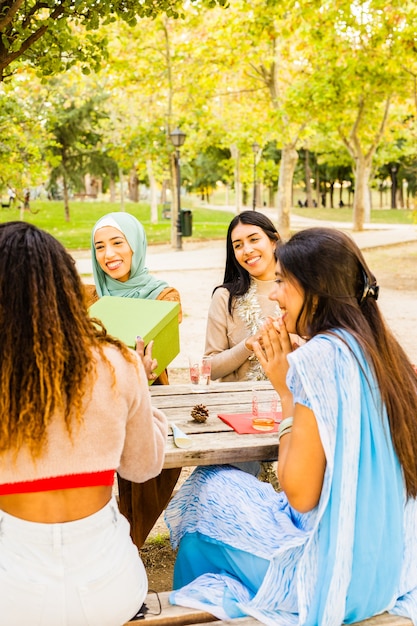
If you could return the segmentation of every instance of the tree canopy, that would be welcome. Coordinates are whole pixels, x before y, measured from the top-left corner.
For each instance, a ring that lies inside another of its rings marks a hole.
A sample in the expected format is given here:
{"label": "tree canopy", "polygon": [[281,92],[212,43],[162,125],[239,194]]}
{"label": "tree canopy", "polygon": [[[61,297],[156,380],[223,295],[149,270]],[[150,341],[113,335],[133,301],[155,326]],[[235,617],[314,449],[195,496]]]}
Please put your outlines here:
{"label": "tree canopy", "polygon": [[[52,0],[45,0],[42,14],[37,4],[0,0],[0,65],[3,58],[3,79],[15,72],[14,79],[0,82],[0,97],[8,105],[0,113],[0,154],[9,152],[24,172],[37,166],[36,151],[48,145],[43,179],[56,167],[51,155],[51,115],[55,105],[51,90],[58,89],[62,95],[57,120],[83,106],[94,92],[103,94],[103,100],[95,105],[100,116],[100,140],[89,149],[101,158],[88,163],[88,174],[99,161],[112,183],[123,191],[123,178],[129,175],[129,192],[143,182],[154,195],[153,214],[157,220],[157,190],[161,188],[161,201],[170,179],[173,186],[171,131],[178,125],[188,136],[181,153],[183,179],[207,194],[217,179],[234,189],[238,211],[261,182],[268,190],[269,207],[275,204],[281,235],[289,231],[295,188],[305,184],[302,194],[310,207],[330,199],[331,207],[341,203],[344,189],[349,189],[349,204],[354,193],[354,226],[359,231],[368,219],[371,199],[370,188],[377,175],[380,187],[392,180],[394,208],[396,190],[413,192],[413,167],[417,167],[416,140],[417,130],[417,4],[389,0],[237,0],[224,10],[225,0],[144,0],[65,3],[53,5]],[[65,162],[72,193],[77,192],[76,181],[84,172],[86,159]],[[52,10],[62,8],[62,17],[49,18],[49,29],[36,39],[30,36]],[[9,167],[2,183],[18,185],[19,167]],[[4,26],[7,13],[10,17],[8,35]],[[260,146],[254,164],[253,144]],[[172,190],[174,219],[177,194]],[[37,172],[32,169],[34,185]]]}
{"label": "tree canopy", "polygon": [[[94,0],[0,0],[0,83],[17,71],[18,66],[23,63],[34,66],[40,74],[50,75],[69,68],[76,63],[81,63],[84,73],[98,69],[100,62],[106,55],[106,40],[99,30],[102,25],[110,24],[119,18],[131,26],[137,23],[138,18],[147,17],[154,17],[163,12],[174,19],[183,16],[183,0]],[[190,0],[209,7],[217,4],[225,5],[227,0]]]}

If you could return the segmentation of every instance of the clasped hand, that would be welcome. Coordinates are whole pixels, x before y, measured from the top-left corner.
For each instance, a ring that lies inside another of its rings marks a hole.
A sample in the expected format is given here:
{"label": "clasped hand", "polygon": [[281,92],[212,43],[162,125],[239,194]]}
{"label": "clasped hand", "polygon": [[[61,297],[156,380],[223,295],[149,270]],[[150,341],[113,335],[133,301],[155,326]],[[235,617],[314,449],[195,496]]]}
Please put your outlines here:
{"label": "clasped hand", "polygon": [[290,336],[286,328],[285,323],[281,318],[273,319],[268,317],[260,332],[260,340],[253,342],[253,349],[256,356],[271,383],[280,396],[287,392],[286,377],[289,365],[288,366],[287,356],[293,349]]}

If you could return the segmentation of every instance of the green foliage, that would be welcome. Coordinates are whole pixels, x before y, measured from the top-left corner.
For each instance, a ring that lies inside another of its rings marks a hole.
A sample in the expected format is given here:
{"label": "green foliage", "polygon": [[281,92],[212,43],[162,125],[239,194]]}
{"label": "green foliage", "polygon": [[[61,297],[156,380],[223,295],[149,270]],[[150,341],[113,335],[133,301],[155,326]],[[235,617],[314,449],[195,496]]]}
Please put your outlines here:
{"label": "green foliage", "polygon": [[[171,147],[168,131],[179,124],[188,137],[180,152],[182,181],[197,189],[215,188],[218,179],[233,185],[235,172],[240,191],[253,185],[253,141],[264,147],[257,161],[257,176],[264,189],[277,190],[281,155],[289,145],[301,152],[292,181],[288,175],[287,187],[304,188],[304,149],[310,152],[311,177],[324,184],[348,178],[356,154],[366,156],[382,141],[375,155],[372,171],[392,161],[404,163],[400,172],[408,177],[410,192],[415,192],[416,101],[412,98],[417,79],[415,47],[417,4],[383,0],[324,2],[320,0],[235,0],[224,13],[225,2],[168,0],[100,0],[95,4],[85,0],[57,3],[45,0],[42,15],[33,0],[25,0],[24,7],[10,0],[7,5],[18,9],[14,18],[4,8],[0,18],[0,71],[16,74],[0,88],[16,85],[0,103],[0,150],[2,179],[20,178],[19,187],[38,184],[38,175],[44,165],[43,181],[52,167],[54,179],[62,175],[62,144],[54,132],[68,112],[75,118],[91,95],[105,91],[108,99],[96,108],[108,118],[96,119],[91,125],[92,134],[78,139],[67,166],[72,191],[82,185],[84,172],[102,177],[104,189],[122,173],[142,182],[154,182],[153,191],[169,188]],[[45,78],[40,97],[35,99],[40,80],[34,80],[22,90],[23,77],[31,64]],[[378,136],[386,99],[393,92],[389,117],[382,137]],[[45,143],[49,146],[48,159],[39,159],[39,154]],[[52,76],[65,68],[70,69],[58,80]],[[31,46],[25,49],[25,41],[32,34]],[[55,91],[62,93],[62,100],[55,99]],[[230,152],[232,158],[217,158]],[[94,73],[101,63],[101,73]],[[386,178],[383,166],[379,173]]]}
{"label": "green foliage", "polygon": [[0,94],[0,192],[8,185],[18,190],[38,182],[37,178],[44,170],[41,155],[43,140],[40,127],[27,101],[19,97],[19,93],[11,93]]}
{"label": "green foliage", "polygon": [[278,187],[279,165],[281,157],[281,151],[278,149],[275,141],[269,143],[263,148],[261,158],[257,170],[259,176],[267,186],[271,188],[275,191]]}
{"label": "green foliage", "polygon": [[63,180],[65,207],[68,220],[68,194],[71,184],[74,192],[84,188],[83,178],[87,173],[91,174],[105,167],[111,167],[112,161],[101,149],[101,138],[100,123],[106,115],[102,108],[103,97],[98,94],[81,103],[77,103],[71,99],[63,101],[61,97],[56,98],[49,111],[46,126],[52,140],[47,147],[46,152],[52,165],[50,180],[51,187],[55,185],[59,179]]}
{"label": "green foliage", "polygon": [[222,149],[216,146],[210,146],[205,151],[200,153],[182,169],[182,176],[184,183],[187,179],[187,185],[189,189],[199,192],[207,196],[216,185],[218,181],[226,183],[230,178],[231,163],[230,158],[230,150],[226,149]]}
{"label": "green foliage", "polygon": [[[36,68],[40,75],[47,76],[67,70],[77,63],[81,63],[83,73],[88,73],[91,69],[97,70],[107,54],[105,37],[100,33],[101,26],[113,22],[117,17],[132,27],[137,23],[138,18],[148,17],[153,18],[164,12],[169,16],[176,19],[184,16],[182,0],[101,0],[93,3],[89,0],[65,1],[58,3],[54,0],[27,0],[23,3],[19,0],[9,0],[1,3],[0,24],[0,82],[14,74],[22,63]],[[210,6],[217,4],[217,0],[203,0],[201,5]],[[225,5],[225,0],[220,0],[218,4]]]}

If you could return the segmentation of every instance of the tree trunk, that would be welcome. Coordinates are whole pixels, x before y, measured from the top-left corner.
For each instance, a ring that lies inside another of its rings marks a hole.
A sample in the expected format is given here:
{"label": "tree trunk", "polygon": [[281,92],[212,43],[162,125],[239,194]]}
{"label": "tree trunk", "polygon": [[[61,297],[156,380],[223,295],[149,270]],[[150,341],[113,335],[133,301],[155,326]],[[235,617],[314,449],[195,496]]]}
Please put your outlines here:
{"label": "tree trunk", "polygon": [[170,179],[165,179],[162,183],[161,195],[160,200],[161,204],[164,204],[172,201],[171,184],[171,183]]}
{"label": "tree trunk", "polygon": [[398,184],[397,173],[398,169],[396,165],[392,165],[390,168],[391,188],[391,209],[397,209],[397,194]]}
{"label": "tree trunk", "polygon": [[129,199],[134,202],[139,202],[139,182],[136,170],[135,168],[132,168],[129,174],[129,180],[128,184],[129,188]]}
{"label": "tree trunk", "polygon": [[63,191],[64,205],[65,217],[65,221],[68,222],[70,221],[69,197],[69,194],[67,178],[64,169],[63,178]]}
{"label": "tree trunk", "polygon": [[368,159],[361,155],[362,156],[356,158],[355,179],[355,189],[353,205],[353,231],[362,231],[364,224],[370,222],[370,201],[369,182],[371,174],[371,169],[372,157]]}
{"label": "tree trunk", "polygon": [[245,182],[242,186],[242,205],[243,207],[247,207],[248,197],[248,191],[246,183]]}
{"label": "tree trunk", "polygon": [[376,133],[372,144],[365,154],[359,137],[358,132],[366,106],[366,101],[362,98],[360,102],[355,122],[349,138],[340,131],[341,137],[351,156],[355,161],[355,190],[353,204],[353,226],[354,230],[363,230],[364,221],[370,222],[371,206],[371,195],[369,187],[369,182],[371,175],[373,157],[382,137],[387,119],[390,105],[390,96],[386,99],[384,111],[379,129]]}
{"label": "tree trunk", "polygon": [[384,188],[382,183],[380,183],[379,186],[379,196],[380,200],[379,204],[379,208],[382,209],[384,205]]}
{"label": "tree trunk", "polygon": [[270,208],[274,207],[275,203],[275,193],[273,185],[271,184],[268,188],[268,207]]}
{"label": "tree trunk", "polygon": [[341,209],[344,205],[343,198],[343,180],[340,180],[339,183],[340,183],[339,194],[339,206]]}
{"label": "tree trunk", "polygon": [[330,197],[330,208],[334,209],[334,182],[333,180],[330,184],[330,189],[329,193]]}
{"label": "tree trunk", "polygon": [[240,177],[240,152],[236,144],[232,144],[230,148],[232,157],[234,161],[234,177],[235,199],[235,203],[236,213],[240,213],[242,209],[242,187]]}
{"label": "tree trunk", "polygon": [[112,175],[110,178],[109,184],[110,198],[110,202],[116,202],[116,194],[115,181]]}
{"label": "tree trunk", "polygon": [[402,202],[403,200],[402,208],[409,209],[409,198],[408,187],[408,183],[407,179],[404,178],[402,181]]}
{"label": "tree trunk", "polygon": [[402,209],[404,209],[404,198],[403,187],[402,182],[398,184],[397,193],[398,202],[397,205],[398,206]]}
{"label": "tree trunk", "polygon": [[97,198],[100,193],[101,193],[102,189],[102,183],[100,178],[94,177],[87,173],[84,178],[84,182],[85,192],[88,197]]}
{"label": "tree trunk", "polygon": [[88,196],[91,192],[91,175],[87,173],[84,177],[84,193]]}
{"label": "tree trunk", "polygon": [[291,146],[286,146],[282,149],[279,175],[277,201],[278,217],[278,227],[281,237],[285,240],[290,237],[290,218],[292,203],[292,184],[295,168],[298,158],[298,152]]}
{"label": "tree trunk", "polygon": [[120,209],[121,211],[125,211],[124,192],[124,178],[122,169],[119,165],[119,170],[120,190]]}
{"label": "tree trunk", "polygon": [[313,200],[312,191],[311,178],[310,155],[309,150],[305,150],[305,178],[306,194],[307,206],[311,209],[313,206]]}
{"label": "tree trunk", "polygon": [[316,170],[316,185],[315,189],[316,193],[316,207],[320,207],[321,203],[320,198],[320,178],[319,169],[317,165]]}
{"label": "tree trunk", "polygon": [[151,220],[152,224],[158,224],[158,192],[157,183],[153,171],[153,165],[152,161],[149,157],[146,161],[147,172],[149,181],[150,191],[150,198]]}
{"label": "tree trunk", "polygon": [[179,215],[178,198],[179,194],[177,176],[177,157],[174,151],[171,154],[171,185],[172,193],[171,216],[171,244],[172,248],[177,249],[179,245],[178,236],[178,223]]}

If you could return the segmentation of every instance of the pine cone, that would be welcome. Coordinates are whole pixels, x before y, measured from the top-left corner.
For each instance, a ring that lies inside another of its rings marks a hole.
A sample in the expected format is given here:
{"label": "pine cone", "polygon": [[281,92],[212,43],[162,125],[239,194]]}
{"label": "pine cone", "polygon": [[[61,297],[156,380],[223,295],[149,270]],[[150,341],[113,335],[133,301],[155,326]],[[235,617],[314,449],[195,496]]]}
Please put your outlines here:
{"label": "pine cone", "polygon": [[209,415],[209,411],[206,406],[202,404],[197,404],[199,405],[195,405],[191,411],[191,416],[195,421],[200,423],[204,423]]}

